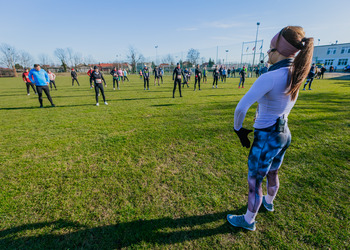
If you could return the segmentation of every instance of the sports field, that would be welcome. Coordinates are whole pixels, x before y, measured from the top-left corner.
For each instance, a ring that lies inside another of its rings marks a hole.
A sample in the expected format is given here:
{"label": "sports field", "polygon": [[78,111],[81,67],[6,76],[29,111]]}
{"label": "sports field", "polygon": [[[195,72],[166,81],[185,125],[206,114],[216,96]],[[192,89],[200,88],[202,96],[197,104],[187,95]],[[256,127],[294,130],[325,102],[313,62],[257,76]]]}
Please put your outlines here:
{"label": "sports field", "polygon": [[[281,186],[275,201],[275,212],[269,213],[262,207],[257,217],[257,231],[251,232],[234,228],[226,222],[226,214],[245,214],[247,198],[247,163],[248,149],[242,148],[232,128],[234,108],[254,81],[248,78],[245,89],[237,89],[239,78],[231,79],[213,90],[210,83],[202,84],[202,91],[193,92],[193,82],[183,90],[183,98],[172,98],[172,82],[169,75],[161,87],[151,85],[151,91],[143,91],[143,81],[131,74],[130,82],[122,83],[120,91],[113,91],[111,78],[108,74],[106,94],[109,105],[105,106],[101,99],[99,108],[95,106],[94,89],[90,90],[87,76],[79,76],[81,87],[71,87],[71,77],[58,76],[56,80],[58,90],[51,92],[56,108],[51,108],[44,94],[44,108],[40,110],[36,94],[26,95],[25,85],[20,78],[0,78],[0,115],[1,119],[0,146],[0,249],[50,249],[177,248],[208,249],[231,248],[292,248],[296,249],[315,248],[349,249],[350,181],[350,81],[338,80],[314,80],[312,91],[301,91],[299,98],[289,117],[289,125],[292,135],[292,143],[286,154],[280,173]],[[244,125],[248,128],[252,127],[256,104],[249,110]]]}

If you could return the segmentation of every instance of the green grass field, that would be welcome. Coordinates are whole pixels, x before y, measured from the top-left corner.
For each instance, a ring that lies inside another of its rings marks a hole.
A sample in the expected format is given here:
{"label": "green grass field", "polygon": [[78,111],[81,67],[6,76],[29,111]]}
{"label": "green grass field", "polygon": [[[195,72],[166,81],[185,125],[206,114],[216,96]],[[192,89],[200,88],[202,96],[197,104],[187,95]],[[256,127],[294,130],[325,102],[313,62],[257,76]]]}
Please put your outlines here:
{"label": "green grass field", "polygon": [[[108,87],[105,92],[109,106],[100,101],[100,107],[95,107],[94,90],[90,90],[87,76],[80,76],[81,87],[72,87],[69,77],[57,76],[58,91],[51,91],[56,108],[51,108],[44,94],[44,109],[39,109],[38,97],[33,94],[26,96],[25,85],[21,79],[0,78],[0,113],[1,121],[0,144],[0,249],[45,249],[186,248],[196,249],[241,248],[292,248],[296,249],[315,248],[349,249],[350,179],[349,167],[350,153],[350,81],[330,80],[314,80],[313,91],[301,91],[299,98],[289,117],[289,125],[293,138],[280,171],[281,186],[275,202],[275,212],[271,213],[261,208],[257,218],[257,231],[251,232],[231,227],[226,221],[227,213],[240,214],[246,211],[247,191],[247,158],[249,151],[242,147],[232,129],[234,110],[238,102],[251,85],[254,79],[247,79],[246,89],[237,89],[238,78],[230,79],[218,89],[212,89],[210,83],[202,85],[202,91],[193,91],[193,79],[190,88],[183,90],[183,98],[172,98],[172,80],[167,76],[163,85],[155,88],[152,83],[150,91],[143,91],[143,82],[136,76],[130,75],[130,81],[121,85],[121,91],[112,91],[111,76],[106,76]],[[252,128],[256,104],[248,112],[244,127]]]}

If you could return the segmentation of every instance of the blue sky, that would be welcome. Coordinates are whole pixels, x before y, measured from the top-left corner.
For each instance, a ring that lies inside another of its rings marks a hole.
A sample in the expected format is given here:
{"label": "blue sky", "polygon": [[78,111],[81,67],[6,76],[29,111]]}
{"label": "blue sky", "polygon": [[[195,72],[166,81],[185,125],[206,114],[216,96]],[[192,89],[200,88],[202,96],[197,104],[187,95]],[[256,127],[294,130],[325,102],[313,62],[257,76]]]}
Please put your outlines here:
{"label": "blue sky", "polygon": [[98,62],[112,61],[125,58],[130,44],[146,57],[155,58],[156,50],[154,45],[158,45],[157,52],[159,60],[163,55],[177,53],[179,60],[181,53],[184,58],[190,48],[198,49],[203,57],[216,57],[216,46],[219,46],[219,58],[225,59],[225,49],[229,49],[228,61],[239,61],[243,41],[255,41],[257,22],[260,22],[258,39],[264,39],[263,53],[267,51],[270,39],[283,27],[287,25],[299,25],[304,27],[307,35],[315,38],[316,46],[320,38],[320,45],[333,43],[337,40],[341,43],[350,42],[349,0],[327,1],[323,0],[319,1],[298,0],[292,1],[273,0],[257,1],[201,1],[197,0],[187,1],[180,0],[176,1],[116,1],[107,0],[95,1],[85,0],[57,1],[39,0],[25,1],[19,0],[15,1],[1,0],[2,12],[0,16],[1,28],[0,43],[7,43],[19,50],[24,50],[28,52],[36,59],[39,54],[44,53],[49,55],[52,61],[56,60],[52,52],[57,48],[64,48],[69,47],[86,57],[90,55]]}

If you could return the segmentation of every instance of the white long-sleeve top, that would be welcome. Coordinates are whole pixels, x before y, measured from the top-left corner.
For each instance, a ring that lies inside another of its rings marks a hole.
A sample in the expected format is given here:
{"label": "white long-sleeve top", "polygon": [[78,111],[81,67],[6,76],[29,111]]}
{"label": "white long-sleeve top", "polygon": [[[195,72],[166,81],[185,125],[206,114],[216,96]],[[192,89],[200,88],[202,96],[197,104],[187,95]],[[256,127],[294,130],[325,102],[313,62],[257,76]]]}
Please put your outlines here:
{"label": "white long-sleeve top", "polygon": [[49,73],[48,75],[50,80],[55,80],[56,76],[54,73]]}
{"label": "white long-sleeve top", "polygon": [[243,97],[238,104],[235,110],[234,119],[234,129],[239,130],[242,126],[246,114],[251,105],[258,101],[258,114],[253,128],[260,129],[269,127],[275,124],[277,119],[283,115],[287,118],[296,101],[297,97],[294,101],[291,100],[291,96],[286,94],[288,90],[288,82],[289,67],[284,67],[261,75],[254,83],[247,93]]}

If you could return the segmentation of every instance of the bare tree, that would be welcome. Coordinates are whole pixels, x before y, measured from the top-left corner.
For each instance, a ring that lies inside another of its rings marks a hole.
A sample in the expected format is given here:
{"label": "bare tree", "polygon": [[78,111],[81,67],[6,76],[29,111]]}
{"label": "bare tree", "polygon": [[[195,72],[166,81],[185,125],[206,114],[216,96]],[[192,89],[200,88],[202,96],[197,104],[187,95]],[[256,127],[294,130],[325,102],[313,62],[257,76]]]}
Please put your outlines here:
{"label": "bare tree", "polygon": [[200,52],[198,50],[191,48],[188,52],[187,56],[187,60],[193,65],[195,65],[197,61],[200,57]]}
{"label": "bare tree", "polygon": [[70,67],[73,67],[74,61],[74,53],[72,49],[70,48],[66,48],[67,56],[67,62]]}
{"label": "bare tree", "polygon": [[170,54],[166,55],[166,56],[162,58],[162,63],[167,63],[173,65],[175,61],[174,58],[171,54]]}
{"label": "bare tree", "polygon": [[14,73],[14,76],[17,77],[17,74],[15,68],[15,64],[19,62],[18,61],[19,57],[17,52],[16,49],[8,44],[2,44],[0,47],[0,52],[2,53],[2,57],[0,59],[0,63],[7,66],[8,68],[12,68]]}
{"label": "bare tree", "polygon": [[50,61],[49,63],[50,59],[49,56],[47,54],[43,53],[44,54],[39,54],[38,59],[39,59],[39,63],[44,66],[45,65],[49,65]]}
{"label": "bare tree", "polygon": [[77,68],[77,66],[83,62],[82,54],[80,53],[75,53],[73,57],[74,67]]}
{"label": "bare tree", "polygon": [[136,64],[143,61],[144,60],[144,56],[140,53],[132,46],[131,47],[130,45],[129,50],[127,57],[130,63],[131,63],[133,73],[134,72],[136,72]]}
{"label": "bare tree", "polygon": [[86,64],[95,64],[95,60],[92,55],[87,55],[89,56],[85,57],[84,62]]}
{"label": "bare tree", "polygon": [[61,48],[57,48],[54,52],[55,56],[59,59],[64,70],[65,73],[67,70],[67,54],[66,50]]}
{"label": "bare tree", "polygon": [[33,63],[33,57],[28,53],[24,51],[20,51],[19,54],[19,61],[20,65],[26,68],[29,68]]}

